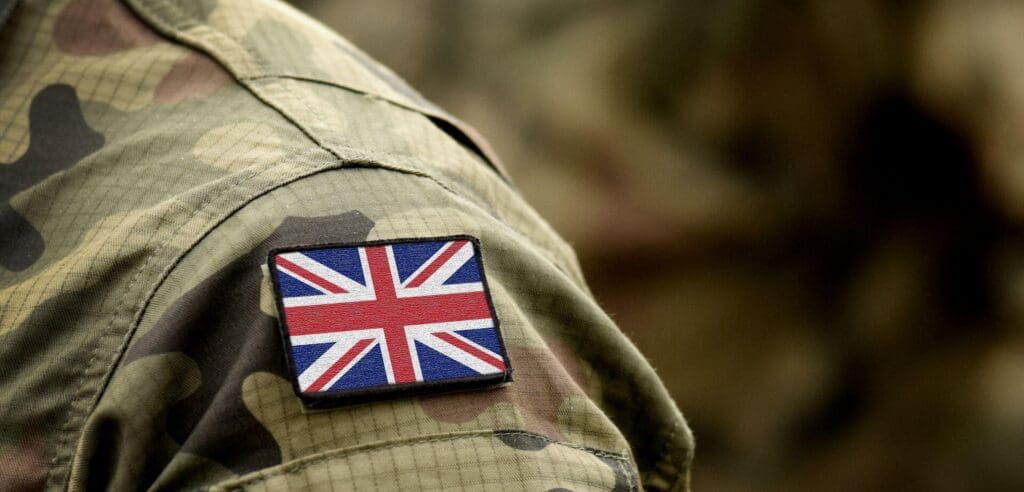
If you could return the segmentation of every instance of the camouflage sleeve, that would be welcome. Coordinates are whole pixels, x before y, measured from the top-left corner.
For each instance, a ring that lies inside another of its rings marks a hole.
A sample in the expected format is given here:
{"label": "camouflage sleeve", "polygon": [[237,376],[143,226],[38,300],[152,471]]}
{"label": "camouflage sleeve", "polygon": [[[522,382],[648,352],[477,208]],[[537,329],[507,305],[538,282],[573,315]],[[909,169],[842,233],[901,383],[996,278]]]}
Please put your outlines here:
{"label": "camouflage sleeve", "polygon": [[[641,359],[584,290],[566,249],[553,243],[541,248],[537,235],[514,230],[494,214],[428,178],[372,168],[326,171],[275,189],[229,217],[183,258],[157,296],[161,304],[150,309],[96,412],[86,445],[95,450],[119,449],[101,469],[117,470],[115,483],[153,483],[160,489],[216,483],[225,488],[398,488],[415,489],[497,487],[530,490],[629,490],[639,487],[638,465],[650,475],[644,485],[658,485],[653,465],[666,458],[684,461],[684,456],[660,456],[673,444],[668,433],[679,425],[662,400],[656,400],[660,386]],[[405,397],[322,410],[307,409],[293,390],[278,331],[273,291],[265,264],[270,249],[306,244],[344,243],[397,238],[432,237],[462,233],[479,238],[488,281],[515,379],[503,387],[429,396]]]}
{"label": "camouflage sleeve", "polygon": [[[591,297],[570,248],[520,199],[486,145],[466,126],[437,108],[342,38],[281,3],[268,0],[60,0],[24,0],[0,36],[0,229],[0,488],[66,489],[438,489],[687,489],[693,443],[689,430],[653,370]],[[440,394],[407,395],[312,410],[296,393],[279,324],[267,253],[278,248],[448,237],[474,237],[513,379],[503,386]]]}

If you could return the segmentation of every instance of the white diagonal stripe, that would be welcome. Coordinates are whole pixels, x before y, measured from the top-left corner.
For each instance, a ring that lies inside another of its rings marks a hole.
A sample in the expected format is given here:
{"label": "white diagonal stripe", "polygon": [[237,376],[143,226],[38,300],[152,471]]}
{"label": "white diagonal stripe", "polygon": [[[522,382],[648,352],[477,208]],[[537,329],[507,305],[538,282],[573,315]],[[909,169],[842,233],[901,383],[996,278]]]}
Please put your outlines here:
{"label": "white diagonal stripe", "polygon": [[278,264],[276,267],[278,271],[288,275],[294,279],[324,294],[330,294],[330,291],[313,282],[310,281],[288,268],[282,265]]}
{"label": "white diagonal stripe", "polygon": [[353,368],[376,346],[381,345],[378,339],[368,345],[345,367],[340,371],[327,383],[323,387],[324,390],[331,388],[336,382]]}
{"label": "white diagonal stripe", "polygon": [[435,286],[439,286],[448,279],[472,257],[474,252],[473,245],[470,241],[466,241],[458,251],[451,257],[426,280],[420,287]]}
{"label": "white diagonal stripe", "polygon": [[501,370],[490,365],[454,346],[432,335],[427,335],[417,338],[417,341],[460,363],[478,373],[483,374],[501,372]]}
{"label": "white diagonal stripe", "polygon": [[281,256],[329,282],[334,284],[349,292],[364,291],[366,287],[334,270],[299,252],[282,253]]}
{"label": "white diagonal stripe", "polygon": [[411,280],[415,278],[425,269],[431,264],[444,252],[445,252],[452,243],[451,241],[444,244],[429,258],[418,267],[415,271],[410,274],[402,284],[403,286],[408,284]]}
{"label": "white diagonal stripe", "polygon": [[465,343],[496,359],[501,360],[504,358],[487,348],[480,345],[466,337],[457,333],[453,332],[448,332],[448,334]]}
{"label": "white diagonal stripe", "polygon": [[343,375],[363,358],[373,347],[379,343],[380,337],[372,333],[375,330],[362,330],[355,332],[322,334],[330,336],[307,335],[296,337],[291,337],[293,347],[315,343],[335,342],[333,346],[328,349],[298,376],[299,385],[302,392],[306,390],[349,350],[358,342],[367,338],[374,338],[374,342],[370,343],[346,368],[341,371],[323,387],[328,389]]}
{"label": "white diagonal stripe", "polygon": [[353,345],[338,342],[333,345],[318,358],[297,377],[301,391],[305,391],[337,360]]}
{"label": "white diagonal stripe", "polygon": [[[469,330],[495,327],[492,318],[480,318],[449,322],[407,325],[405,329],[410,351],[414,364],[414,370],[417,380],[422,382],[423,376],[418,353],[415,342],[420,341],[432,347],[430,340],[423,340],[427,338],[433,339],[433,343],[449,347],[448,350],[456,350],[462,353],[458,348],[452,347],[447,342],[434,338],[433,333],[438,332],[452,332],[458,330]],[[475,347],[480,346],[453,333],[457,337],[468,342]],[[493,354],[493,352],[479,347],[486,352]],[[498,360],[503,358],[495,355]]]}

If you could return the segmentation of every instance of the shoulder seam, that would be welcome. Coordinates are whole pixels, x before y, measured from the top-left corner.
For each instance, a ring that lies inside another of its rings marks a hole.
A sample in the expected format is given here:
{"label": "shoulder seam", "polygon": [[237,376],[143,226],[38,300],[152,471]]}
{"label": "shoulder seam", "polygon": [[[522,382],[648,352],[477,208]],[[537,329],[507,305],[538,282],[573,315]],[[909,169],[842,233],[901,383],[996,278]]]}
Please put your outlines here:
{"label": "shoulder seam", "polygon": [[[142,6],[140,0],[123,0],[141,20],[178,43],[209,57],[218,63],[234,78],[237,83],[261,103],[278,114],[290,125],[301,132],[318,148],[332,155],[341,162],[356,162],[373,163],[374,166],[423,177],[429,178],[451,192],[458,194],[455,190],[432,175],[408,168],[385,163],[382,158],[388,158],[387,154],[379,152],[370,153],[353,147],[344,147],[352,154],[343,156],[322,141],[316,134],[296,119],[266,91],[251,82],[262,81],[269,86],[280,89],[278,81],[282,79],[293,79],[292,77],[266,74],[265,66],[261,58],[219,31],[199,23],[181,13],[179,8],[173,3],[162,0],[150,0],[151,3],[158,3],[176,17],[177,26],[168,24],[165,18],[158,15],[145,15],[151,13]],[[198,28],[214,38],[215,42],[222,47],[242,51],[260,67],[259,74],[245,75],[245,66],[241,69],[227,62],[217,51],[208,46],[201,39],[182,35],[182,29]],[[377,96],[369,95],[351,88],[334,84],[330,85],[381,100],[386,100]],[[298,102],[312,112],[313,110],[304,99],[296,98]],[[403,106],[396,102],[387,101],[405,109],[419,113],[415,109]],[[282,88],[281,93],[289,92]]]}
{"label": "shoulder seam", "polygon": [[[307,78],[270,74],[260,56],[217,30],[197,22],[183,13],[177,5],[167,0],[124,0],[136,15],[162,33],[214,59],[232,75],[238,83],[262,103],[276,112],[291,125],[305,135],[316,146],[343,162],[351,161],[389,170],[427,178],[453,195],[479,206],[476,202],[447,182],[431,173],[423,172],[411,167],[398,164],[404,160],[418,160],[415,156],[386,154],[379,151],[371,152],[335,143],[329,145],[315,132],[299,121],[268,91],[277,90],[280,94],[291,96],[292,92],[283,85],[289,81],[311,82],[327,85],[388,103],[426,117],[431,117],[417,109],[401,103],[349,87],[320,80],[311,80]],[[258,73],[240,74],[238,70],[220,56],[216,49],[197,37],[184,35],[181,30],[195,27],[202,28],[203,32],[213,37],[218,45],[245,53],[259,68]],[[560,265],[554,252],[544,249],[546,259],[556,265],[555,269],[573,279],[577,278]],[[496,164],[491,167],[506,186],[512,187],[505,174]],[[317,112],[304,98],[295,97],[295,101],[311,113]],[[149,12],[145,6],[156,4],[162,9],[161,13]],[[166,16],[173,16],[171,21]]]}
{"label": "shoulder seam", "polygon": [[[328,165],[323,168],[304,169],[296,176],[255,192],[236,203],[223,216],[215,217],[197,238],[168,259],[169,263],[158,272],[155,280],[136,304],[124,303],[128,314],[132,314],[124,328],[123,339],[111,355],[112,359],[101,369],[92,367],[100,356],[102,344],[99,340],[118,335],[115,325],[119,316],[112,316],[104,328],[90,353],[90,357],[79,377],[78,392],[73,396],[59,439],[62,444],[71,439],[79,439],[81,429],[73,429],[73,421],[80,419],[84,421],[92,413],[105,392],[115,369],[123,357],[137,327],[159,287],[175,268],[186,253],[221,223],[253,200],[279,187],[306,176],[339,166],[335,161],[334,166]],[[124,300],[137,282],[143,279],[143,273],[168,250],[170,242],[163,242],[151,252],[133,274],[125,290]],[[236,186],[258,178],[263,174],[274,170],[278,167],[274,165],[239,177]],[[88,393],[89,385],[84,384],[88,373],[101,371],[99,383],[90,399]],[[54,454],[48,479],[49,484],[58,479],[57,471],[62,467],[57,466],[62,458],[58,452]],[[194,212],[200,213],[215,209],[231,198],[226,194],[224,199],[209,201]],[[72,450],[64,483],[69,485],[74,476],[74,457],[77,452]],[[184,220],[169,234],[173,236],[190,224],[190,220]],[[87,407],[81,410],[83,403]]]}
{"label": "shoulder seam", "polygon": [[[279,113],[316,143],[324,148],[323,142],[294,118],[286,114],[283,108],[270,97],[261,93],[253,82],[263,80],[286,79],[324,84],[370,98],[416,114],[433,121],[437,119],[444,120],[464,134],[464,123],[442,111],[419,107],[382,95],[370,93],[347,85],[285,73],[278,73],[270,68],[263,56],[211,26],[197,22],[186,14],[173,2],[166,0],[123,0],[139,19],[159,32],[178,42],[202,53],[216,61],[243,87],[255,95],[263,103]],[[475,149],[466,149],[475,154],[505,182],[510,184],[507,172],[493,151],[484,142],[483,148],[474,141]],[[222,50],[245,54],[241,62],[229,61]],[[196,35],[191,35],[185,31],[197,29]]]}
{"label": "shoulder seam", "polygon": [[437,434],[396,440],[378,442],[325,451],[315,454],[297,458],[276,466],[272,469],[256,471],[249,476],[236,478],[212,485],[212,489],[239,490],[249,484],[270,478],[300,471],[309,466],[334,459],[369,451],[437,442],[444,442],[483,437],[494,437],[503,435],[526,436],[542,440],[548,444],[560,446],[588,453],[596,457],[613,459],[621,466],[629,462],[628,457],[623,454],[558,441],[536,433],[518,430],[476,430],[441,435]]}

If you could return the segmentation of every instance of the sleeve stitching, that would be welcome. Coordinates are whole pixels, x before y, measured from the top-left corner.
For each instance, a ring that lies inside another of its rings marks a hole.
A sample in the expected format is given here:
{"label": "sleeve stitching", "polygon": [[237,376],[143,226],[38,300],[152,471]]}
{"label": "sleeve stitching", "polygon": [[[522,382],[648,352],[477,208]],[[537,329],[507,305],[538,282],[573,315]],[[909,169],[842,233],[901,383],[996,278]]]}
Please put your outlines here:
{"label": "sleeve stitching", "polygon": [[435,436],[427,436],[399,441],[390,441],[327,451],[317,454],[296,459],[278,466],[275,471],[259,471],[247,478],[242,478],[214,485],[214,489],[223,487],[228,490],[238,490],[248,484],[278,476],[298,472],[308,467],[325,461],[379,449],[386,449],[432,443],[453,441],[472,438],[506,435],[517,436],[525,436],[535,439],[539,439],[551,444],[586,452],[597,457],[612,459],[616,461],[620,467],[628,460],[623,454],[600,450],[554,440],[542,435],[521,431],[496,431],[488,430],[467,432],[456,435]]}

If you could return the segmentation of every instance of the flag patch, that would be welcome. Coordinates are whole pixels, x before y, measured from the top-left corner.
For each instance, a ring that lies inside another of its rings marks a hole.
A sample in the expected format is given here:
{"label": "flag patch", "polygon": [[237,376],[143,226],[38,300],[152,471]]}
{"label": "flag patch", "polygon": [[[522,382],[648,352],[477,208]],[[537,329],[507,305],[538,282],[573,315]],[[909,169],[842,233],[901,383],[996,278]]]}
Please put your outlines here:
{"label": "flag patch", "polygon": [[310,407],[366,397],[398,393],[442,392],[510,381],[510,368],[486,283],[478,242],[470,236],[429,239],[398,240],[347,245],[313,246],[271,251],[268,262],[273,278],[284,341],[296,391]]}

